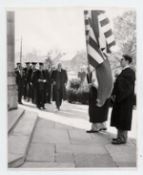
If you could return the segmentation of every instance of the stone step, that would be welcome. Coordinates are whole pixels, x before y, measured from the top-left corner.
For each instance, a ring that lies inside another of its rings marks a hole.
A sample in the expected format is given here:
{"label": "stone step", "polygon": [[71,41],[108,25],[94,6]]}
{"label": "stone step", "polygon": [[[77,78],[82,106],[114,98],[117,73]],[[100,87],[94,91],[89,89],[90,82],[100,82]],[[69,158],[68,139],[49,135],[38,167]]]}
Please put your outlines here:
{"label": "stone step", "polygon": [[14,127],[15,127],[17,123],[24,113],[24,109],[19,108],[14,110],[8,111],[8,128],[7,126],[8,130],[8,133],[10,133]]}
{"label": "stone step", "polygon": [[8,167],[10,168],[14,168],[18,167],[23,164],[26,158],[26,157],[31,140],[33,134],[37,121],[38,117],[37,113],[33,112],[25,111],[25,112],[21,118],[18,122],[17,124],[9,135],[8,138]]}

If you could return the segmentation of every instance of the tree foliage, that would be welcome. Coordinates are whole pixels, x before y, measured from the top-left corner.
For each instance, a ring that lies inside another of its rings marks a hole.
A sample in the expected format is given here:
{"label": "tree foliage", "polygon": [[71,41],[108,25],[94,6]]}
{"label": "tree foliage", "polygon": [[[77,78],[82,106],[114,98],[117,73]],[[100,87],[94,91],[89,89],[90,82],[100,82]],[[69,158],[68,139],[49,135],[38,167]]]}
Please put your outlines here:
{"label": "tree foliage", "polygon": [[113,22],[114,24],[114,31],[115,39],[120,49],[120,53],[123,54],[129,54],[134,60],[134,65],[136,62],[136,12],[132,10],[133,11],[128,11],[126,12],[121,16],[116,17]]}

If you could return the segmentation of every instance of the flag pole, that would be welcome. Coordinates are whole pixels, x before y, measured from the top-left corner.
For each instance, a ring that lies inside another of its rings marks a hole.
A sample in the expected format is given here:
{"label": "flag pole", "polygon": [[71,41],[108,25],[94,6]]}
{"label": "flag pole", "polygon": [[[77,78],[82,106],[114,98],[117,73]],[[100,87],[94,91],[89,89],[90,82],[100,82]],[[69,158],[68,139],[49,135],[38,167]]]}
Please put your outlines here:
{"label": "flag pole", "polygon": [[22,65],[22,37],[21,37],[20,50],[20,62]]}
{"label": "flag pole", "polygon": [[84,20],[85,26],[85,34],[86,48],[86,52],[87,64],[88,68],[89,66],[88,53],[88,48],[87,50],[88,43],[88,39],[86,33],[87,29],[86,28],[86,20],[85,15],[86,17],[87,10],[84,10],[84,14],[83,12],[84,16]]}

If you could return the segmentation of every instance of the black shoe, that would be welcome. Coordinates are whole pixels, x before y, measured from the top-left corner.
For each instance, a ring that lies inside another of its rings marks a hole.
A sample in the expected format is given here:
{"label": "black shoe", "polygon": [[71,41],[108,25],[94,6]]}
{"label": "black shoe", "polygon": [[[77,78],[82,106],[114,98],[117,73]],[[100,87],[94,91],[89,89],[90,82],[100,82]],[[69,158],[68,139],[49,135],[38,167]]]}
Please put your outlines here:
{"label": "black shoe", "polygon": [[39,106],[36,107],[41,110],[41,107]]}
{"label": "black shoe", "polygon": [[90,133],[96,133],[100,131],[101,130],[88,130],[85,132]]}
{"label": "black shoe", "polygon": [[112,138],[112,141],[115,141],[119,138]]}
{"label": "black shoe", "polygon": [[125,144],[127,143],[124,141],[119,140],[121,139],[115,139],[117,140],[113,140],[112,143],[112,144],[116,145]]}
{"label": "black shoe", "polygon": [[98,130],[102,131],[106,131],[108,129],[104,127],[105,128],[101,128]]}
{"label": "black shoe", "polygon": [[24,104],[22,102],[18,102],[20,104]]}

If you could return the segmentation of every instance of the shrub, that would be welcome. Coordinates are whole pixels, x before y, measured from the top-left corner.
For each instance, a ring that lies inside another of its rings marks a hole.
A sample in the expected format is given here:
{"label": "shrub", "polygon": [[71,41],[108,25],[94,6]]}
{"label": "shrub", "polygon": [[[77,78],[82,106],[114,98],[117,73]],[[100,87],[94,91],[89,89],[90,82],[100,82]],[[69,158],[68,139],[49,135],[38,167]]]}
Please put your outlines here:
{"label": "shrub", "polygon": [[80,80],[78,79],[72,79],[69,83],[69,87],[74,89],[78,89],[80,86]]}
{"label": "shrub", "polygon": [[81,86],[80,88],[80,81],[77,79],[73,79],[75,80],[71,80],[69,84],[69,88],[67,90],[67,98],[68,102],[73,103],[78,103],[76,102],[84,104],[88,104],[88,100],[89,96],[88,98],[89,94],[89,90],[87,86]]}

